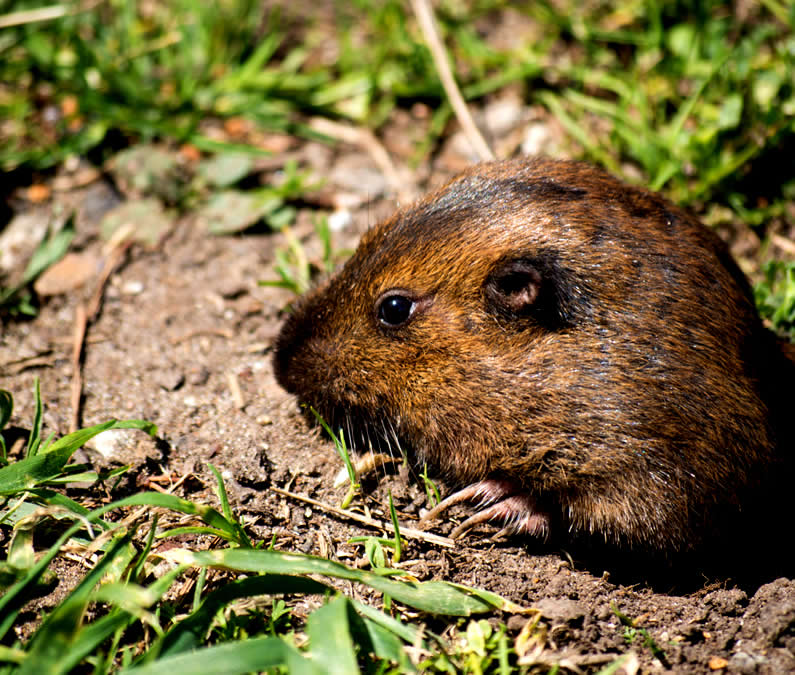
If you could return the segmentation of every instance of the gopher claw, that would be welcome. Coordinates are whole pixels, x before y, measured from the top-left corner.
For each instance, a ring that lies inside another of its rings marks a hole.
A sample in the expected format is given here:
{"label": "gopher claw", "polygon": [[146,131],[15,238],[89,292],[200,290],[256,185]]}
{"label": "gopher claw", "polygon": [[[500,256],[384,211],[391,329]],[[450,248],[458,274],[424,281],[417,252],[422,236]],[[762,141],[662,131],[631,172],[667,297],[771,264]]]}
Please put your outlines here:
{"label": "gopher claw", "polygon": [[479,501],[479,507],[484,507],[456,527],[451,533],[451,538],[457,539],[474,526],[484,522],[501,521],[506,524],[499,534],[516,533],[539,537],[546,539],[549,533],[549,518],[547,514],[538,511],[535,499],[526,493],[517,492],[516,486],[509,481],[491,480],[484,480],[466,487],[448,496],[421,518],[419,523],[423,524],[436,519],[452,505],[466,501]]}

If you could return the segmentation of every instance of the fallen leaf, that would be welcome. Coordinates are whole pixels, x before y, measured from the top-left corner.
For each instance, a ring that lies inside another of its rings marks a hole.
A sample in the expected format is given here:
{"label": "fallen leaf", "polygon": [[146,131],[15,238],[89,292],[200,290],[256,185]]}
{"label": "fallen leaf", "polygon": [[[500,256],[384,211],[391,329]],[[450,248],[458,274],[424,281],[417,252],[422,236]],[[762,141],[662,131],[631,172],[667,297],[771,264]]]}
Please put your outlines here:
{"label": "fallen leaf", "polygon": [[33,184],[27,188],[27,197],[30,202],[35,203],[40,203],[45,201],[50,197],[51,191],[47,185],[41,184]]}
{"label": "fallen leaf", "polygon": [[131,233],[129,239],[153,247],[157,245],[165,235],[173,226],[173,218],[164,208],[160,201],[154,198],[128,200],[106,214],[101,223],[100,229],[103,239],[110,240],[114,233],[122,227],[130,226]]}
{"label": "fallen leaf", "polygon": [[78,253],[70,252],[43,272],[34,283],[34,289],[39,296],[52,296],[65,294],[79,288],[95,275],[100,266],[99,257],[91,253],[85,252]]}
{"label": "fallen leaf", "polygon": [[227,190],[214,195],[204,207],[200,208],[196,215],[197,222],[213,234],[218,235],[237,233],[250,227],[267,215],[272,213],[282,205],[281,198],[271,195],[265,196],[233,190]]}
{"label": "fallen leaf", "polygon": [[725,668],[728,666],[728,662],[725,658],[719,657],[714,657],[709,660],[708,666],[712,670],[720,670]]}
{"label": "fallen leaf", "polygon": [[210,184],[217,187],[228,187],[238,182],[252,171],[254,164],[253,158],[250,154],[238,153],[225,153],[216,155],[201,162],[198,166],[198,173]]}

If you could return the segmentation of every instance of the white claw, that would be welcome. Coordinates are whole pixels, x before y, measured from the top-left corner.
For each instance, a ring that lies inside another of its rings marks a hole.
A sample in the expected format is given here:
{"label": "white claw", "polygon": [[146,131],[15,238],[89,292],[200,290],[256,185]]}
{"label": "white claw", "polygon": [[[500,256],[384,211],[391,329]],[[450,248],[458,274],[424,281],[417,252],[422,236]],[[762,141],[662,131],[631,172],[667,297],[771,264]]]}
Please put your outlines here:
{"label": "white claw", "polygon": [[436,519],[451,506],[462,502],[479,500],[481,506],[490,504],[465,520],[451,532],[451,538],[456,539],[476,525],[495,520],[501,521],[507,525],[498,534],[519,533],[546,538],[549,531],[549,516],[545,513],[539,512],[534,498],[530,495],[517,491],[516,487],[507,481],[485,480],[468,486],[448,496],[419,520],[421,524]]}

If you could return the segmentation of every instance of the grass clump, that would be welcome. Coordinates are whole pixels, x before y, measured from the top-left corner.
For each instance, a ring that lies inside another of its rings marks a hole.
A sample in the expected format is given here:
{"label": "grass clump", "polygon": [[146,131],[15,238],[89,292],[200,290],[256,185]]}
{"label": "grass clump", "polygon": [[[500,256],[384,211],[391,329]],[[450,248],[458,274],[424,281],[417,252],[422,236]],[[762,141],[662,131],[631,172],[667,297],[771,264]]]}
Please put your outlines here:
{"label": "grass clump", "polygon": [[[641,5],[597,3],[589,13],[545,2],[537,3],[544,21],[558,28],[560,38],[577,40],[582,46],[581,58],[568,65],[549,67],[570,81],[561,90],[541,92],[541,96],[585,150],[587,156],[622,174],[621,162],[629,160],[641,170],[645,181],[655,190],[664,189],[677,203],[696,204],[715,199],[745,205],[756,196],[747,192],[746,174],[762,169],[754,163],[776,160],[784,167],[785,158],[779,153],[782,146],[792,142],[795,129],[795,91],[791,75],[795,61],[795,12],[773,4],[738,19],[724,3],[650,3]],[[778,177],[790,185],[795,177],[791,170]]]}
{"label": "grass clump", "polygon": [[54,21],[30,21],[3,30],[0,45],[0,79],[5,83],[0,104],[0,117],[7,119],[0,157],[0,166],[7,169],[26,164],[36,168],[52,166],[71,154],[83,155],[122,135],[146,140],[162,137],[213,145],[199,130],[199,123],[208,116],[228,117],[242,113],[271,129],[290,129],[290,105],[282,102],[287,91],[292,98],[317,83],[285,67],[271,72],[266,67],[283,39],[276,26],[266,26],[266,39],[260,39],[262,15],[259,2],[241,1],[212,4],[180,0],[172,3],[102,3],[84,11],[72,11]]}
{"label": "grass clump", "polygon": [[[317,63],[316,52],[333,38],[307,21],[287,17],[252,0],[233,0],[219,4],[180,0],[170,3],[107,3],[71,8],[48,22],[24,11],[0,17],[7,26],[0,34],[0,115],[7,121],[0,131],[0,166],[6,170],[25,165],[37,169],[52,166],[71,155],[84,155],[132,140],[173,139],[212,153],[221,150],[251,151],[248,145],[227,143],[205,133],[207,120],[249,119],[260,129],[317,136],[302,123],[302,115],[319,113],[379,126],[399,101],[412,98],[444,99],[431,60],[416,31],[411,28],[403,3],[393,0],[375,5],[364,3],[336,7],[334,25],[341,28],[337,60]],[[468,26],[468,15],[446,21],[472,68],[473,81],[487,71],[508,67],[510,55],[486,48],[484,41]],[[532,67],[522,67],[511,70],[515,80]]]}
{"label": "grass clump", "polygon": [[[277,668],[299,673],[416,672],[418,659],[408,658],[410,653],[445,653],[446,643],[403,615],[395,605],[436,616],[463,617],[495,610],[523,611],[493,593],[442,582],[416,582],[396,568],[365,571],[318,557],[274,550],[252,540],[231,507],[221,477],[212,466],[221,510],[160,492],[137,493],[90,511],[55,488],[74,481],[99,481],[104,478],[68,461],[81,444],[107,429],[129,428],[156,434],[156,427],[143,421],[111,421],[56,439],[41,440],[41,402],[37,383],[35,415],[23,459],[8,458],[3,440],[0,474],[0,524],[11,539],[0,567],[0,640],[0,660],[6,673],[67,673],[89,667],[96,673],[121,672],[148,675],[178,671],[241,673]],[[87,573],[40,621],[31,622],[23,611],[29,599],[49,590],[56,580],[49,567],[67,548],[92,560]],[[384,596],[384,611],[334,591],[331,578],[365,585]],[[454,663],[460,652],[471,663],[474,654],[481,654],[485,666],[491,658],[486,642],[468,639],[450,651]],[[217,542],[212,551],[159,545],[165,540],[188,536]],[[325,599],[306,615],[295,615],[292,598],[309,594]],[[9,392],[0,392],[0,432],[10,419],[14,401]],[[34,535],[45,527],[56,530],[56,542],[41,552]],[[190,516],[196,524],[162,528],[159,523],[176,515]],[[450,672],[447,664],[427,662],[426,672]],[[509,651],[504,640],[498,642],[504,656]],[[28,634],[24,639],[13,637],[16,629]]]}
{"label": "grass clump", "polygon": [[286,225],[280,229],[287,242],[287,248],[276,248],[274,270],[279,278],[275,280],[261,280],[258,285],[288,289],[298,296],[310,290],[315,279],[330,276],[338,263],[350,255],[350,251],[337,249],[333,246],[330,227],[327,218],[319,218],[314,225],[315,233],[322,246],[321,258],[317,261],[311,260],[303,244]]}
{"label": "grass clump", "polygon": [[754,287],[756,302],[762,316],[770,322],[773,328],[781,335],[795,342],[795,262],[779,261],[770,261],[763,266],[763,272],[764,278]]}
{"label": "grass clump", "polygon": [[[21,20],[0,32],[0,116],[7,120],[0,131],[0,167],[49,167],[69,156],[107,149],[127,140],[173,139],[209,151],[251,151],[252,142],[228,143],[208,134],[206,121],[244,119],[263,129],[317,136],[303,122],[309,114],[340,117],[378,129],[396,108],[420,101],[430,105],[436,117],[427,132],[436,139],[451,116],[432,59],[406,3],[390,0],[380,3],[331,4],[314,19],[266,10],[254,0],[234,0],[220,4],[180,0],[173,3],[103,3],[47,21]],[[753,177],[772,161],[785,167],[795,135],[795,92],[791,76],[795,63],[795,10],[772,1],[755,6],[739,17],[721,2],[693,3],[538,3],[514,10],[536,24],[536,35],[511,46],[489,40],[489,29],[507,9],[499,2],[492,0],[471,5],[441,5],[437,12],[440,29],[450,49],[463,93],[471,101],[510,85],[524,87],[526,96],[543,104],[560,121],[587,157],[621,174],[629,161],[640,178],[654,189],[664,189],[676,202],[699,205],[712,200],[750,211],[780,202],[775,189]],[[792,171],[783,172],[781,184],[792,185]]]}

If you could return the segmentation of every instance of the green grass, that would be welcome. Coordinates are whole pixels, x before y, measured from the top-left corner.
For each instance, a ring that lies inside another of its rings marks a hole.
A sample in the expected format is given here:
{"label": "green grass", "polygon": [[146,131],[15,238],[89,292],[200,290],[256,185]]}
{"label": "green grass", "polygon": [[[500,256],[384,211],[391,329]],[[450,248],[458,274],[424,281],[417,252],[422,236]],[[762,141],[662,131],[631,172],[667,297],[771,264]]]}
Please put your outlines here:
{"label": "green grass", "polygon": [[795,342],[795,262],[775,261],[770,261],[763,266],[764,279],[755,286],[756,302],[762,316],[767,319],[779,334]]}
{"label": "green grass", "polygon": [[280,229],[287,240],[287,248],[276,248],[274,270],[279,278],[275,280],[265,280],[258,282],[263,286],[277,287],[288,289],[297,295],[301,295],[310,289],[315,279],[319,276],[327,276],[334,270],[338,263],[348,257],[349,251],[335,249],[332,242],[331,232],[326,218],[321,218],[315,221],[315,233],[322,245],[322,259],[316,264],[310,260],[301,241],[296,237],[287,224]]}
{"label": "green grass", "polygon": [[[112,2],[53,21],[31,23],[0,31],[0,56],[4,86],[0,116],[12,120],[0,153],[0,166],[8,169],[25,164],[38,168],[52,166],[72,154],[82,155],[128,137],[137,140],[168,138],[202,147],[213,144],[198,128],[206,117],[244,115],[271,129],[293,129],[289,117],[293,104],[317,84],[317,76],[296,72],[287,65],[275,70],[266,68],[283,38],[276,25],[268,25],[264,39],[257,38],[261,16],[256,2],[203,3],[179,0],[172,3],[151,3],[145,8],[140,3]],[[14,3],[15,10],[31,7],[39,3]]]}
{"label": "green grass", "polygon": [[[246,118],[264,129],[316,136],[302,122],[301,113],[324,114],[379,126],[399,100],[426,98],[440,102],[442,95],[429,54],[409,26],[402,2],[338,4],[336,17],[343,30],[339,37],[340,55],[336,63],[313,65],[310,57],[324,41],[335,38],[251,0],[206,3],[190,0],[145,5],[117,0],[52,21],[37,21],[2,29],[0,37],[0,116],[9,120],[0,142],[0,167],[11,169],[24,165],[39,168],[53,166],[69,155],[104,149],[124,139],[147,140],[162,138],[191,143],[206,151],[231,148],[212,139],[202,132],[202,124],[212,119]],[[475,77],[494,66],[507,67],[509,56],[488,50],[463,19],[451,23],[477,65]],[[518,79],[532,67],[513,68],[511,79]],[[288,37],[296,29],[302,31],[303,42]],[[37,4],[21,2],[12,5],[17,11]]]}
{"label": "green grass", "polygon": [[[260,2],[237,0],[215,4],[180,0],[146,5],[116,1],[52,21],[30,23],[0,30],[0,117],[8,119],[0,145],[0,167],[50,167],[71,154],[81,154],[126,140],[172,139],[212,151],[225,148],[201,132],[206,120],[243,117],[266,129],[308,134],[303,115],[320,114],[341,117],[378,128],[398,104],[427,101],[442,113],[447,107],[429,54],[402,2],[335,4],[336,29],[262,10]],[[529,96],[548,106],[590,158],[621,173],[624,161],[633,163],[653,189],[665,188],[678,203],[699,203],[717,196],[742,208],[756,208],[738,188],[748,171],[792,140],[794,119],[795,8],[772,0],[752,9],[741,23],[723,3],[592,3],[587,7],[540,2],[525,10],[544,26],[542,39],[506,50],[493,47],[476,30],[476,19],[488,20],[503,3],[495,1],[441,6],[440,26],[451,47],[465,95],[472,100],[511,83],[523,83]],[[313,57],[325,41],[337,46],[338,58],[320,63]],[[791,170],[783,182],[792,190]],[[560,48],[570,48],[565,59],[559,57]],[[34,3],[14,3],[15,10]]]}
{"label": "green grass", "polygon": [[348,478],[348,490],[340,505],[341,508],[347,508],[350,504],[355,496],[360,490],[361,486],[359,482],[350,452],[347,446],[343,428],[339,428],[336,433],[333,431],[325,420],[315,409],[310,407],[310,410],[318,422],[330,437],[336,450],[344,464]]}
{"label": "green grass", "polygon": [[[772,15],[763,10],[740,23],[724,3],[655,3],[611,9],[607,4],[589,20],[576,12],[562,13],[542,1],[547,21],[581,42],[586,58],[582,62],[552,69],[571,80],[561,91],[542,92],[542,97],[558,115],[572,135],[583,145],[587,156],[621,173],[621,162],[629,160],[643,172],[643,182],[655,190],[664,189],[676,202],[696,205],[715,198],[747,206],[750,195],[737,189],[746,185],[748,172],[761,169],[753,164],[770,159],[784,143],[791,143],[795,126],[795,88],[792,75],[795,64],[795,8]],[[590,114],[607,124],[608,136],[598,136],[582,123]],[[795,185],[790,161],[790,172],[777,176],[783,188],[791,195]],[[598,63],[596,70],[585,62]],[[618,25],[606,30],[604,24]]]}
{"label": "green grass", "polygon": [[647,629],[637,626],[635,620],[624,614],[614,605],[610,608],[617,617],[624,628],[624,638],[627,644],[632,644],[637,641],[641,643],[643,647],[648,649],[663,666],[670,669],[670,665],[665,652],[656,642]]}
{"label": "green grass", "polygon": [[[469,663],[482,672],[495,658],[506,664],[516,656],[499,630],[493,639],[487,622],[461,624],[464,638],[459,644],[448,644],[423,626],[416,616],[467,617],[500,609],[516,612],[522,609],[492,593],[443,582],[418,582],[378,558],[372,570],[364,570],[316,557],[275,549],[251,539],[229,503],[220,475],[212,466],[220,510],[168,494],[146,492],[122,498],[90,511],[63,494],[62,485],[76,481],[104,482],[110,479],[68,462],[81,445],[106,429],[138,429],[155,436],[156,427],[140,420],[111,421],[55,439],[41,440],[41,403],[36,382],[36,409],[24,457],[12,462],[3,443],[0,476],[0,523],[10,536],[5,559],[0,562],[0,641],[0,671],[23,673],[65,673],[88,666],[95,672],[169,673],[174,671],[243,673],[279,667],[292,673],[415,672],[406,647],[434,652],[433,658],[418,666],[426,672],[446,672]],[[54,579],[49,567],[66,546],[98,553],[89,573],[50,611],[32,624],[23,611],[30,598],[48,592]],[[334,590],[332,578],[368,586],[382,596],[383,609],[363,604]],[[157,546],[164,539],[187,536],[214,538],[219,544],[211,550]],[[291,610],[297,597],[317,594],[317,608],[303,616]],[[0,432],[11,417],[14,402],[9,392],[0,392]],[[59,539],[47,549],[40,550],[35,533],[54,529]],[[162,526],[179,515],[193,517],[194,525]],[[32,630],[25,640],[14,638],[14,631],[27,625]],[[399,530],[394,541],[393,563],[399,562]]]}

